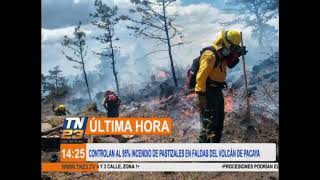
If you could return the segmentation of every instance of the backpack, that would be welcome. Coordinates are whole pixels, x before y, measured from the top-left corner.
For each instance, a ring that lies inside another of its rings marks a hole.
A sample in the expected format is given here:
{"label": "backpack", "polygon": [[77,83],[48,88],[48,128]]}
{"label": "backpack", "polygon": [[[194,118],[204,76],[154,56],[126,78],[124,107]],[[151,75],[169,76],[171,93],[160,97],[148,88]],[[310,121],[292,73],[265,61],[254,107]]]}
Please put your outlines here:
{"label": "backpack", "polygon": [[187,87],[190,89],[194,89],[196,84],[196,78],[199,68],[200,64],[200,60],[201,56],[206,50],[210,50],[215,54],[216,58],[215,65],[214,63],[214,68],[216,68],[219,64],[222,72],[222,66],[221,59],[219,55],[217,55],[216,49],[212,46],[211,46],[203,48],[200,52],[200,56],[194,59],[190,69],[188,69],[187,76],[188,76],[187,81]]}
{"label": "backpack", "polygon": [[120,100],[119,98],[114,92],[110,91],[106,91],[105,95],[104,95],[108,100],[108,102],[113,103],[115,103]]}

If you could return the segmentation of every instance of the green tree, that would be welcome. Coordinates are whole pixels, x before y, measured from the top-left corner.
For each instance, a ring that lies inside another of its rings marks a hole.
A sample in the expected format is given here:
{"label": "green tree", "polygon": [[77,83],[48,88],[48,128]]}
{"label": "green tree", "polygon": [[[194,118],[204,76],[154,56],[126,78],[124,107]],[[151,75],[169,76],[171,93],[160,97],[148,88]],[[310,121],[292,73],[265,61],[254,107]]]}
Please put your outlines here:
{"label": "green tree", "polygon": [[276,30],[273,26],[267,24],[269,20],[278,14],[279,0],[227,0],[225,3],[226,9],[225,7],[224,11],[234,13],[238,16],[235,20],[228,22],[224,22],[220,24],[225,25],[231,25],[235,23],[244,22],[246,25],[246,27],[253,26],[253,35],[258,39],[258,43],[260,47],[264,47],[265,43],[264,43],[270,35],[275,34]]}
{"label": "green tree", "polygon": [[[60,92],[59,90],[63,87],[65,83],[65,79],[62,74],[62,71],[59,66],[55,66],[54,68],[48,71],[49,73],[49,75],[47,76],[42,76],[42,79],[46,81],[43,81],[44,84],[43,85],[50,89],[47,90],[54,90],[55,94],[56,95],[58,96]],[[53,81],[51,83],[45,80]]]}
{"label": "green tree", "polygon": [[118,77],[118,73],[116,70],[116,63],[115,57],[118,52],[119,54],[119,47],[116,46],[114,42],[120,39],[116,37],[114,28],[119,21],[119,17],[117,16],[118,8],[117,6],[111,7],[110,7],[105,4],[103,4],[101,0],[95,0],[94,4],[96,8],[96,12],[90,14],[90,16],[98,20],[95,20],[91,23],[101,29],[105,30],[105,33],[96,37],[96,40],[100,41],[101,43],[106,45],[106,46],[103,51],[98,53],[96,51],[95,53],[101,56],[106,57],[111,59],[111,66],[114,78],[115,78],[116,87],[118,95],[120,96],[119,85]]}
{"label": "green tree", "polygon": [[134,9],[130,9],[130,13],[134,14],[136,13],[140,15],[142,19],[135,19],[128,15],[122,15],[120,19],[131,21],[134,25],[127,26],[127,28],[132,30],[135,34],[135,35],[145,39],[151,39],[161,43],[157,44],[158,48],[160,45],[164,45],[167,47],[164,49],[159,49],[146,54],[148,55],[159,52],[168,52],[170,62],[170,66],[173,80],[176,87],[178,87],[178,84],[174,64],[173,60],[172,49],[175,46],[179,46],[185,43],[181,42],[174,44],[172,43],[175,38],[183,38],[183,34],[177,29],[177,25],[174,24],[175,18],[176,15],[169,15],[167,10],[170,6],[172,2],[175,2],[175,0],[158,0],[154,1],[142,0],[130,0],[137,7]]}
{"label": "green tree", "polygon": [[63,50],[63,53],[67,59],[68,60],[77,63],[77,65],[73,66],[73,67],[82,71],[83,73],[86,86],[89,99],[92,103],[92,100],[90,91],[89,84],[85,67],[85,59],[87,52],[86,40],[85,39],[86,35],[84,31],[82,31],[81,26],[81,21],[80,21],[74,30],[74,37],[72,38],[67,37],[69,36],[64,36],[64,41],[62,42],[62,46],[72,51],[73,51],[73,56],[67,55]]}
{"label": "green tree", "polygon": [[41,74],[41,95],[42,97],[48,92],[55,89],[54,84],[50,83],[48,79],[49,79],[48,76],[43,75],[45,74]]}

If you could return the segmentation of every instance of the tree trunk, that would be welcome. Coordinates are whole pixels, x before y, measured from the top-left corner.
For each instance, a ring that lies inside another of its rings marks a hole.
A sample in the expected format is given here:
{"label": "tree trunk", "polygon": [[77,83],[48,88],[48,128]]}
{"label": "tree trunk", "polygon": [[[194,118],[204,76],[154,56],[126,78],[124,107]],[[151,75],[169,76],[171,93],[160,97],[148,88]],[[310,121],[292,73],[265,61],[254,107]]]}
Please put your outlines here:
{"label": "tree trunk", "polygon": [[113,73],[115,80],[117,92],[118,96],[120,96],[119,85],[118,80],[117,73],[115,69],[115,61],[114,52],[111,33],[110,28],[108,28],[108,31],[110,39],[111,56],[112,60],[112,67]]}
{"label": "tree trunk", "polygon": [[178,86],[177,79],[176,77],[175,70],[173,62],[172,54],[171,50],[171,46],[169,34],[167,24],[166,13],[165,8],[165,4],[163,0],[162,3],[163,10],[164,20],[164,24],[166,35],[167,40],[168,50],[170,61],[171,68],[172,74],[172,75],[176,89]]}
{"label": "tree trunk", "polygon": [[91,103],[92,101],[91,95],[88,82],[87,75],[85,70],[84,63],[82,63],[82,67],[84,75],[86,85],[88,93],[88,94],[90,101]]}
{"label": "tree trunk", "polygon": [[82,63],[80,64],[82,64],[82,68],[84,75],[86,85],[88,94],[90,101],[91,103],[92,101],[92,100],[89,86],[87,76],[85,69],[83,57],[82,53],[82,49],[80,49],[80,55]]}
{"label": "tree trunk", "polygon": [[260,48],[263,48],[264,43],[263,42],[263,25],[262,20],[260,16],[261,16],[258,12],[257,10],[256,14],[258,29],[258,43]]}
{"label": "tree trunk", "polygon": [[118,94],[119,97],[120,95],[119,86],[118,82],[117,73],[115,70],[115,67],[114,56],[112,56],[112,60],[113,72],[115,79],[117,92]]}
{"label": "tree trunk", "polygon": [[258,29],[259,27],[258,32],[258,43],[260,48],[262,49],[264,44],[263,41],[263,23],[262,25],[261,20],[259,17],[258,22]]}
{"label": "tree trunk", "polygon": [[258,38],[259,47],[262,48],[263,46],[262,36],[260,34]]}
{"label": "tree trunk", "polygon": [[58,95],[58,76],[56,76],[55,83],[56,87],[56,91],[55,92],[57,97]]}

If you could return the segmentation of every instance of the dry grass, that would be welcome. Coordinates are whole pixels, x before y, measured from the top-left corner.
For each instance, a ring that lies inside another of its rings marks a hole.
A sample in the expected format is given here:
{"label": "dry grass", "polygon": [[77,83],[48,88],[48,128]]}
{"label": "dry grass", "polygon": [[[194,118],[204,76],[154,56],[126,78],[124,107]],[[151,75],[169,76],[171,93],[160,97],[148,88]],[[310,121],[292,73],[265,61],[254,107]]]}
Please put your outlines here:
{"label": "dry grass", "polygon": [[[198,110],[189,104],[195,102],[194,97],[187,97],[186,100],[179,101],[174,107],[168,107],[168,109],[161,109],[153,107],[143,106],[131,111],[126,111],[121,112],[121,117],[166,117],[171,116],[173,120],[173,134],[164,136],[154,135],[144,135],[136,136],[128,142],[165,143],[196,143],[198,140],[200,125],[198,121]],[[182,179],[190,180],[197,179],[221,179],[226,180],[249,179],[256,179],[269,180],[278,179],[278,173],[262,172],[110,172],[88,173],[70,173],[50,172],[45,174],[51,177],[55,180],[88,179],[118,179],[126,180],[155,179],[159,180],[166,179],[173,179],[171,180]],[[222,143],[223,142],[244,142],[246,130],[242,128],[240,123],[243,118],[243,114],[232,112],[226,113],[226,114]],[[257,121],[256,128],[257,135],[253,142],[278,143],[279,126],[272,120],[258,115],[251,117]],[[63,117],[47,116],[42,120],[55,126],[63,122]],[[105,116],[105,113],[99,112],[83,112],[83,115],[98,116]],[[42,160],[48,159],[51,156],[47,154],[42,154]]]}

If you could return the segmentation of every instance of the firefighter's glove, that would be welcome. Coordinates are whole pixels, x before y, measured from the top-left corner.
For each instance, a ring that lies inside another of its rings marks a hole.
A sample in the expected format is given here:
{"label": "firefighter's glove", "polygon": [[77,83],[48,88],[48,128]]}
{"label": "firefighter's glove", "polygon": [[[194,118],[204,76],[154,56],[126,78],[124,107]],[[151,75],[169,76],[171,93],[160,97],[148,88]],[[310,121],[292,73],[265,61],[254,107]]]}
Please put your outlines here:
{"label": "firefighter's glove", "polygon": [[246,55],[247,51],[248,52],[246,48],[246,46],[241,46],[238,52],[239,56],[239,57],[243,55]]}
{"label": "firefighter's glove", "polygon": [[199,107],[202,111],[203,110],[206,108],[207,104],[207,99],[206,95],[198,94]]}

